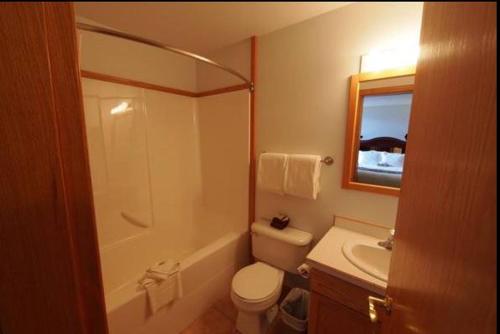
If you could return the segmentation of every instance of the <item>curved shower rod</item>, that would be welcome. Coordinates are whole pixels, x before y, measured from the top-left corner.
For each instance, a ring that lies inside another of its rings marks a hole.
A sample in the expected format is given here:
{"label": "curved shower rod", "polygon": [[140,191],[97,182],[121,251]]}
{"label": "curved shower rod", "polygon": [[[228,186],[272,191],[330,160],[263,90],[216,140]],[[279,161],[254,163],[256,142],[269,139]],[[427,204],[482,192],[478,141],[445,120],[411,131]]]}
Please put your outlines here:
{"label": "curved shower rod", "polygon": [[250,91],[253,91],[254,87],[253,82],[249,80],[244,76],[238,72],[232,69],[200,55],[177,48],[152,40],[140,37],[111,29],[106,28],[84,23],[77,22],[76,25],[77,29],[103,34],[120,38],[144,44],[162,49],[176,53],[208,64],[223,70],[237,77],[246,83]]}

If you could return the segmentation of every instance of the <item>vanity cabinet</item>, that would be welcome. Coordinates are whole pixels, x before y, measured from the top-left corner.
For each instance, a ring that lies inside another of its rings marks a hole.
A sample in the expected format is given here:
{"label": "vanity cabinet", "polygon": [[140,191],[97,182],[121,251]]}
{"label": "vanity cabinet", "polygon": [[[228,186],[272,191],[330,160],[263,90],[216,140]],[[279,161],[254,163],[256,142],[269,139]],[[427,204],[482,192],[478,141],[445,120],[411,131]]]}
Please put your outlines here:
{"label": "vanity cabinet", "polygon": [[383,297],[377,294],[313,268],[311,271],[311,290],[308,334],[369,334],[380,333],[380,324],[374,324],[370,322],[368,311],[368,296]]}

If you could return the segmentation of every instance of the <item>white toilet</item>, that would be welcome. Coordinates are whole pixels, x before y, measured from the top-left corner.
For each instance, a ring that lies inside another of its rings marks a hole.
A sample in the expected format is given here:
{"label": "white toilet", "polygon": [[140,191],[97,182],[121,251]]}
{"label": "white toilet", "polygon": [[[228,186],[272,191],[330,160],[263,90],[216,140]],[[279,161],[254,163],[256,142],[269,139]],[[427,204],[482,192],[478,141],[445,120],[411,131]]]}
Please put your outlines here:
{"label": "white toilet", "polygon": [[284,275],[284,270],[293,274],[298,274],[297,269],[304,261],[306,256],[309,251],[312,238],[312,234],[290,227],[281,230],[273,229],[268,222],[260,221],[252,224],[251,228],[252,242],[252,253],[257,262],[247,266],[238,271],[232,279],[231,298],[238,310],[238,314],[236,326],[237,330],[243,334],[264,334],[269,324],[267,313],[276,303],[280,297]]}

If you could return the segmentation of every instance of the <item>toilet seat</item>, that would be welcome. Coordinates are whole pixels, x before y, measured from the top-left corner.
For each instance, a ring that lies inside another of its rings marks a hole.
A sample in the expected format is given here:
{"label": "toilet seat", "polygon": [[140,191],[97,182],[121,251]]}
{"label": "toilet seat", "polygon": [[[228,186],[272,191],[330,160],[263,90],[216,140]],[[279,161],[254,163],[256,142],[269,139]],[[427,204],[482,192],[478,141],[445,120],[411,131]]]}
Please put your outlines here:
{"label": "toilet seat", "polygon": [[245,267],[238,271],[233,278],[232,283],[232,291],[237,298],[246,303],[259,303],[273,298],[280,293],[284,274],[282,270],[273,267],[262,262],[257,262]]}

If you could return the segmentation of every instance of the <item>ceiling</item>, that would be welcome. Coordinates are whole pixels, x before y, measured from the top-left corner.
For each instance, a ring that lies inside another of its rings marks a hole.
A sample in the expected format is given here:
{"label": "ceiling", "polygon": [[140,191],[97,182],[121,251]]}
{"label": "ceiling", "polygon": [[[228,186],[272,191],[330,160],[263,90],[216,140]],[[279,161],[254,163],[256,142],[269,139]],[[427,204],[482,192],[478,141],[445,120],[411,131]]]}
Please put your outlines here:
{"label": "ceiling", "polygon": [[258,36],[299,22],[349,4],[348,2],[221,2],[75,2],[76,15],[110,27],[191,51],[203,53],[236,43],[254,35]]}

